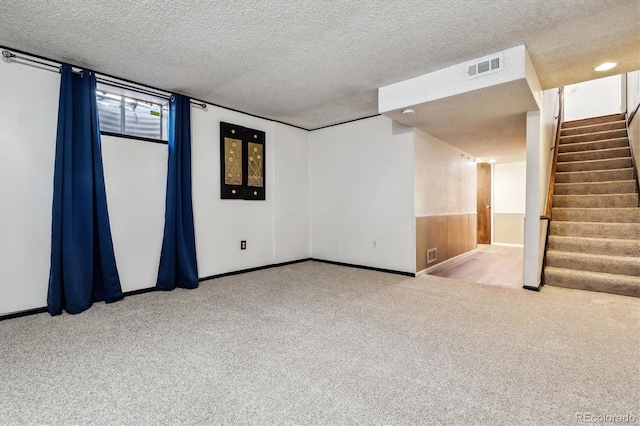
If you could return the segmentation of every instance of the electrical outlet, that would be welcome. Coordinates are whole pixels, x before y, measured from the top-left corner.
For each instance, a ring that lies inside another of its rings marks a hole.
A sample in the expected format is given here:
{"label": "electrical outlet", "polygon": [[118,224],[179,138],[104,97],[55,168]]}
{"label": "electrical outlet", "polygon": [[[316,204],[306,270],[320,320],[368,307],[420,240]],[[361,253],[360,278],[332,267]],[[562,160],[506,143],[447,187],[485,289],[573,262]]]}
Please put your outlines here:
{"label": "electrical outlet", "polygon": [[373,248],[376,249],[378,248],[378,243],[375,239],[373,242]]}
{"label": "electrical outlet", "polygon": [[246,248],[246,240],[242,240],[241,243],[241,250],[245,250]]}

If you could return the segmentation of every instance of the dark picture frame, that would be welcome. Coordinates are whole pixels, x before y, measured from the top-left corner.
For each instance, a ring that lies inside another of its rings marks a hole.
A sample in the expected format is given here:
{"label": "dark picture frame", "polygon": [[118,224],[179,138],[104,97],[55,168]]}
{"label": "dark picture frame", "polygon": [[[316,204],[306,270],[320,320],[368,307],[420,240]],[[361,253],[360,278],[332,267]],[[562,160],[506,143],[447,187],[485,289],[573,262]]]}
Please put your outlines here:
{"label": "dark picture frame", "polygon": [[266,195],[266,133],[261,131],[220,121],[220,163],[221,199],[266,200]]}

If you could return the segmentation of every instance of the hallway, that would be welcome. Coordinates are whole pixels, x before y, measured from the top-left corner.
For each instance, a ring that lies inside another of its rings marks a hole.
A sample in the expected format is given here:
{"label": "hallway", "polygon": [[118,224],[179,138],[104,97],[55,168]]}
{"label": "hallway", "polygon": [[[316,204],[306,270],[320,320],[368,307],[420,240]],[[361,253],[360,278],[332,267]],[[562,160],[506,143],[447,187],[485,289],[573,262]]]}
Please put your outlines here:
{"label": "hallway", "polygon": [[452,260],[436,266],[426,274],[442,277],[457,279],[472,282],[514,288],[521,288],[523,284],[523,247],[518,247],[477,244],[477,249],[462,255]]}

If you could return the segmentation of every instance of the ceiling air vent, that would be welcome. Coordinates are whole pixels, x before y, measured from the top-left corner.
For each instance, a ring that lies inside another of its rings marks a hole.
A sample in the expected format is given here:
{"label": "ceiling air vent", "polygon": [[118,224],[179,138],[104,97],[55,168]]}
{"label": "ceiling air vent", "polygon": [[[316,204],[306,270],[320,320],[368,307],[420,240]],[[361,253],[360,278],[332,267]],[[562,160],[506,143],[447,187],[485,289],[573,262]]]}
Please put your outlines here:
{"label": "ceiling air vent", "polygon": [[474,60],[466,64],[465,65],[465,75],[467,79],[475,78],[503,70],[503,54],[501,53]]}

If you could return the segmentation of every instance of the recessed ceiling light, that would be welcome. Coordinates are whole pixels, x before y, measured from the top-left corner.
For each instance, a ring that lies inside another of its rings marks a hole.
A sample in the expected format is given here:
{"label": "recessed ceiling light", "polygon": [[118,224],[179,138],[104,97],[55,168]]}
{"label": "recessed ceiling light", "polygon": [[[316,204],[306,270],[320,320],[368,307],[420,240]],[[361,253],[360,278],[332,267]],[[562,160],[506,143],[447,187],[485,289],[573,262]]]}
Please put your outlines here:
{"label": "recessed ceiling light", "polygon": [[416,112],[412,109],[408,108],[403,110],[402,109],[402,114],[409,115],[413,114]]}
{"label": "recessed ceiling light", "polygon": [[617,63],[613,62],[606,62],[594,68],[595,71],[599,71],[600,72],[609,70],[617,66]]}
{"label": "recessed ceiling light", "polygon": [[490,159],[489,162],[493,164],[497,163],[496,162],[496,160],[494,159]]}

